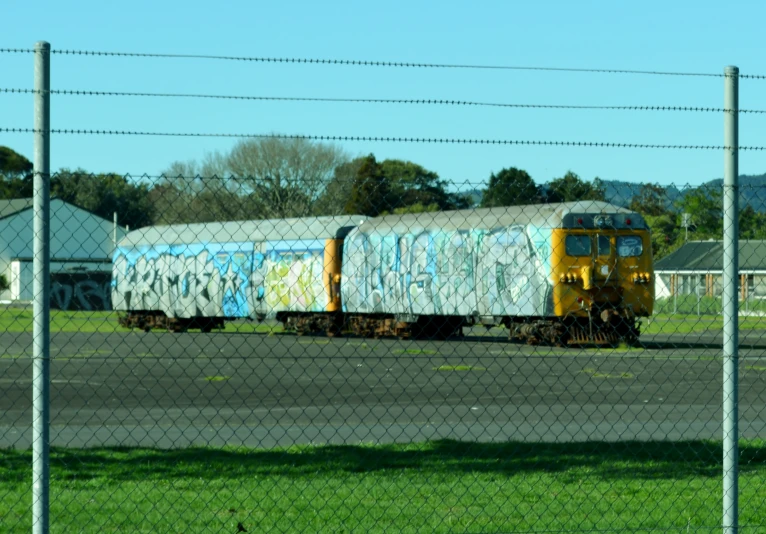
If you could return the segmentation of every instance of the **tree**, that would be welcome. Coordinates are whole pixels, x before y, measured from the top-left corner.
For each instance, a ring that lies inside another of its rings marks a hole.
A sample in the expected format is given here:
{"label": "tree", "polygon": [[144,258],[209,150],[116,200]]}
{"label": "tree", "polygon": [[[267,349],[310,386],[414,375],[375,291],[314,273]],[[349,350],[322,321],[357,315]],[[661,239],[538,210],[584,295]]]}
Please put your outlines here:
{"label": "tree", "polygon": [[312,142],[304,139],[289,139],[268,138],[239,141],[224,159],[226,169],[233,181],[241,187],[240,193],[248,194],[256,204],[256,217],[263,218],[305,217],[313,214],[315,202],[321,197],[338,166],[348,161],[348,156],[339,148],[333,145]]}
{"label": "tree", "polygon": [[345,213],[369,216],[373,217],[390,208],[388,203],[389,195],[389,185],[374,155],[371,154],[358,160],[358,166],[350,188],[350,194],[344,208]]}
{"label": "tree", "polygon": [[3,291],[10,289],[10,285],[7,278],[5,274],[0,274],[0,292]]}
{"label": "tree", "polygon": [[637,195],[633,196],[628,208],[645,216],[661,216],[670,213],[668,199],[668,194],[666,188],[657,184],[643,184],[640,189]]}
{"label": "tree", "polygon": [[112,173],[93,174],[81,169],[73,171],[62,169],[51,177],[51,195],[76,205],[110,221],[114,213],[117,212],[119,224],[137,228],[152,224],[154,220],[154,213],[149,197],[149,184],[139,183],[128,177]]}
{"label": "tree", "polygon": [[656,260],[663,257],[683,244],[683,234],[679,225],[679,215],[671,209],[671,205],[668,201],[668,193],[666,188],[657,184],[643,184],[637,194],[633,196],[629,204],[628,208],[642,215],[650,229],[653,255]]}
{"label": "tree", "polygon": [[336,211],[342,210],[343,203],[333,204],[325,194],[337,168],[348,162],[348,156],[339,148],[333,145],[313,142],[303,139],[264,138],[239,140],[229,152],[208,153],[200,163],[194,160],[172,163],[163,174],[162,190],[158,191],[157,198],[165,203],[174,200],[182,205],[166,207],[181,220],[192,222],[239,219],[303,217],[317,214],[318,204]]}
{"label": "tree", "polygon": [[428,211],[458,209],[467,207],[467,203],[462,195],[447,192],[447,183],[439,177],[437,173],[428,170],[418,164],[408,161],[393,159],[388,159],[380,163],[380,170],[388,185],[387,207],[384,211],[396,212],[398,210],[410,210],[419,205],[421,210],[429,206],[436,208]]}
{"label": "tree", "polygon": [[551,203],[582,201],[605,201],[605,189],[600,179],[595,177],[593,183],[582,180],[575,172],[569,171],[563,177],[552,180],[544,189],[545,201]]}
{"label": "tree", "polygon": [[346,210],[354,191],[354,184],[359,171],[361,167],[366,161],[368,157],[359,157],[339,165],[334,170],[333,177],[328,184],[314,205],[313,214],[319,216],[323,215],[332,216],[349,213],[354,215],[356,212],[348,212]]}
{"label": "tree", "polygon": [[541,199],[541,190],[526,171],[511,167],[500,171],[496,174],[491,174],[488,185],[483,195],[481,203],[482,208],[498,207],[539,203]]}
{"label": "tree", "polygon": [[23,198],[31,197],[33,193],[33,164],[24,156],[5,146],[0,146],[0,198],[4,199]]}
{"label": "tree", "polygon": [[766,214],[755,210],[752,206],[748,204],[739,210],[739,237],[742,239],[766,239]]}
{"label": "tree", "polygon": [[350,191],[345,207],[345,213],[354,213],[373,216],[395,213],[415,213],[427,211],[458,209],[469,206],[467,200],[463,195],[447,192],[447,183],[439,178],[438,174],[410,161],[390,159],[379,162],[372,154],[354,161],[356,171],[350,182]]}
{"label": "tree", "polygon": [[722,195],[720,189],[716,187],[712,188],[700,187],[688,192],[675,203],[680,213],[690,213],[697,239],[706,239],[710,238],[721,239],[723,228]]}

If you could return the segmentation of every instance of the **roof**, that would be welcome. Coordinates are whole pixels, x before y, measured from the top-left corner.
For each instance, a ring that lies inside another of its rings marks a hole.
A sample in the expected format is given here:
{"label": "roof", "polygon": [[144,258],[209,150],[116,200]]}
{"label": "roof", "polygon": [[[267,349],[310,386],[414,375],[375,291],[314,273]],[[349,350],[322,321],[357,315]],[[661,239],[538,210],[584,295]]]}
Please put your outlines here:
{"label": "roof", "polygon": [[8,217],[17,213],[33,207],[34,200],[31,198],[25,198],[21,199],[0,200],[0,219]]}
{"label": "roof", "polygon": [[185,224],[146,227],[129,232],[119,243],[120,247],[161,244],[166,245],[214,242],[253,242],[271,240],[326,239],[344,237],[351,228],[363,221],[366,217],[354,215],[348,216],[344,216],[238,221]]}
{"label": "roof", "polygon": [[[723,241],[690,241],[669,255],[655,262],[654,271],[685,271],[718,272],[723,270]],[[760,270],[766,270],[766,240],[739,240],[739,271]]]}
{"label": "roof", "polygon": [[[632,214],[632,211],[603,201],[580,201],[574,202],[524,205],[493,208],[484,208],[399,215],[388,215],[367,220],[358,228],[362,232],[391,232],[398,233],[417,232],[427,229],[442,229],[448,231],[482,228],[487,229],[510,226],[516,224],[536,224],[560,227],[566,215],[570,213],[583,214],[595,214],[599,213],[614,214]],[[636,220],[643,220],[636,214]]]}
{"label": "roof", "polygon": [[[24,211],[29,210],[34,208],[34,198],[23,198],[19,199],[0,200],[0,220],[13,216]],[[57,206],[69,206],[86,213],[93,217],[100,219],[105,222],[112,223],[112,221],[94,213],[89,210],[70,202],[65,201],[55,196],[50,198],[50,206],[52,210]],[[122,229],[125,228],[120,225],[117,225]]]}

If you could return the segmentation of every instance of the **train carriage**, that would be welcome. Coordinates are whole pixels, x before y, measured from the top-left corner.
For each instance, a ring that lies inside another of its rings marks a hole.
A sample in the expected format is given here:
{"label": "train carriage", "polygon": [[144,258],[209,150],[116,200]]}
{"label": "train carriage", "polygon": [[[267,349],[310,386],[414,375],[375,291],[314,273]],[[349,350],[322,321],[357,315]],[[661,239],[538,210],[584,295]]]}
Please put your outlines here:
{"label": "train carriage", "polygon": [[632,340],[638,336],[637,318],[651,314],[653,303],[652,259],[648,228],[640,214],[601,201],[576,202],[387,216],[369,219],[353,229],[345,239],[341,289],[345,319],[352,329],[362,335],[457,334],[465,324],[506,325],[512,338],[559,343],[613,343],[623,339]]}
{"label": "train carriage", "polygon": [[114,309],[120,312],[122,325],[148,330],[157,327],[181,330],[196,328],[208,331],[229,319],[244,318],[257,319],[276,318],[293,326],[318,328],[331,323],[341,307],[337,281],[340,271],[341,242],[346,233],[364,218],[357,216],[326,217],[208,223],[148,227],[131,232],[118,244],[113,259],[112,300]]}

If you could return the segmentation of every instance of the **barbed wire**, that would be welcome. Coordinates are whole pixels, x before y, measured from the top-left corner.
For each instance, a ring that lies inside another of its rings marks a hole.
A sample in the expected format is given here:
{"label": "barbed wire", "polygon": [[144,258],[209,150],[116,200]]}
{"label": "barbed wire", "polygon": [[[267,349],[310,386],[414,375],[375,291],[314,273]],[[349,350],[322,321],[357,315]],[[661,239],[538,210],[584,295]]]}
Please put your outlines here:
{"label": "barbed wire", "polygon": [[[562,146],[616,148],[674,149],[689,150],[726,150],[732,147],[716,145],[695,145],[599,142],[587,141],[525,140],[411,137],[383,136],[349,136],[337,135],[225,133],[165,132],[134,131],[126,130],[71,129],[50,129],[51,134],[84,135],[114,135],[137,136],[176,137],[222,138],[285,139],[299,139],[317,141],[349,141],[439,144],[496,145]],[[11,133],[40,133],[40,131],[32,128],[14,128],[0,127],[0,132]],[[766,147],[756,146],[739,146],[739,150],[757,151],[766,150]]]}
{"label": "barbed wire", "polygon": [[[379,67],[457,69],[488,70],[506,70],[616,74],[700,77],[712,77],[719,78],[726,77],[726,74],[712,73],[665,71],[626,69],[557,67],[507,65],[457,64],[378,60],[364,60],[329,58],[318,58],[239,56],[198,54],[147,53],[84,50],[52,49],[51,54],[115,57],[174,59],[195,59],[249,62],[356,66]],[[0,48],[0,52],[31,53],[33,49],[10,49]],[[766,79],[766,75],[749,75],[739,73],[738,78]]]}
{"label": "barbed wire", "polygon": [[[332,103],[359,103],[382,104],[427,105],[451,105],[472,107],[492,107],[526,109],[562,109],[585,110],[649,111],[712,112],[731,112],[727,108],[692,106],[664,105],[596,105],[542,104],[495,103],[448,99],[404,99],[370,98],[316,97],[293,97],[203,94],[191,93],[163,93],[74,90],[61,89],[49,91],[52,95],[85,96],[150,97],[169,98],[188,98],[257,101],[321,102]],[[0,88],[0,93],[10,93],[33,94],[40,92],[34,89],[16,88]],[[758,110],[740,109],[738,113],[766,114],[766,110]]]}

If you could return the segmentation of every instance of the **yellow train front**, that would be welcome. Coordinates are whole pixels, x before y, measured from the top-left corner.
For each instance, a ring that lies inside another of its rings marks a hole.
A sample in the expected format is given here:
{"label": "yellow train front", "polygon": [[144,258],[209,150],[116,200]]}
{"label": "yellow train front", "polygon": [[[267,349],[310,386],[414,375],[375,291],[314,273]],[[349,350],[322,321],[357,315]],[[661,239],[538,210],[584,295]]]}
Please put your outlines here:
{"label": "yellow train front", "polygon": [[560,228],[553,229],[551,237],[552,250],[551,265],[553,282],[553,314],[560,319],[565,339],[569,343],[598,343],[611,344],[623,340],[630,342],[637,340],[639,333],[638,318],[650,316],[653,310],[654,294],[654,280],[650,233],[644,219],[636,213],[621,211],[610,213],[570,213],[562,217]]}

